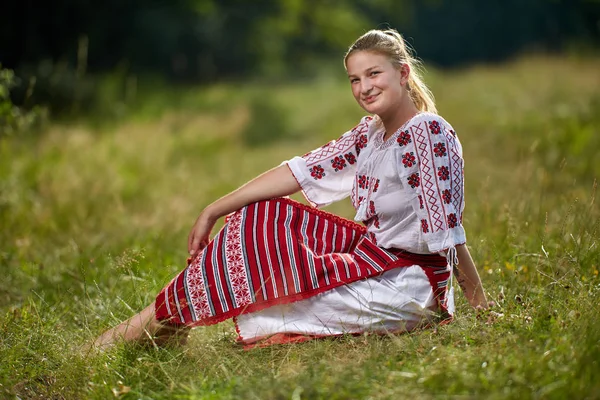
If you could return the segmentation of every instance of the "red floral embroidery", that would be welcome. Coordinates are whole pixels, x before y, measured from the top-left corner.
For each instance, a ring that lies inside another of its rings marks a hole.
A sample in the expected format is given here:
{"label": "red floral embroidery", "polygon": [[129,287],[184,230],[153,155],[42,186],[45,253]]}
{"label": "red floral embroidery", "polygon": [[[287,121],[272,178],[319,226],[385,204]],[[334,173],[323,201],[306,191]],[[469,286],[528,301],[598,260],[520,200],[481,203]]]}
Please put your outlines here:
{"label": "red floral embroidery", "polygon": [[353,153],[352,154],[351,152],[344,155],[345,159],[347,160],[350,165],[352,165],[356,163],[356,158]]}
{"label": "red floral embroidery", "polygon": [[420,209],[423,209],[424,207],[423,198],[420,194],[418,197],[419,201]]}
{"label": "red floral embroidery", "polygon": [[363,189],[367,189],[368,187],[367,176],[365,175],[359,175],[358,180],[358,184],[359,188]]}
{"label": "red floral embroidery", "polygon": [[361,135],[356,143],[355,148],[357,155],[359,155],[362,149],[366,147],[367,145],[367,135]]}
{"label": "red floral embroidery", "polygon": [[450,190],[447,189],[442,192],[442,195],[444,203],[449,204],[450,204],[451,200],[451,195]]}
{"label": "red floral embroidery", "polygon": [[419,173],[413,173],[413,174],[409,176],[407,181],[411,188],[415,188],[419,186],[420,184],[420,182]]}
{"label": "red floral embroidery", "polygon": [[431,121],[429,125],[429,128],[432,134],[438,134],[441,132],[441,128],[438,121]]}
{"label": "red floral embroidery", "polygon": [[331,162],[332,166],[336,172],[343,170],[346,166],[346,162],[344,158],[342,156],[338,156],[331,160]]}
{"label": "red floral embroidery", "polygon": [[376,179],[373,189],[373,192],[377,192],[379,187],[380,180],[378,179]]}
{"label": "red floral embroidery", "polygon": [[457,226],[457,218],[455,213],[452,213],[447,216],[447,219],[449,228],[453,228]]}
{"label": "red floral embroidery", "polygon": [[399,145],[399,146],[403,147],[412,142],[411,137],[408,131],[409,130],[402,132],[398,135],[397,141]]}
{"label": "red floral embroidery", "polygon": [[449,179],[449,171],[448,167],[444,166],[440,166],[442,167],[438,167],[438,176],[440,180],[445,181]]}
{"label": "red floral embroidery", "polygon": [[379,217],[376,215],[372,218],[373,222],[373,223],[376,228],[380,228],[380,224]]}
{"label": "red floral embroidery", "polygon": [[321,179],[326,175],[323,168],[322,169],[321,165],[315,165],[309,170],[311,174],[312,177],[316,180]]}
{"label": "red floral embroidery", "polygon": [[379,220],[378,216],[376,215],[376,211],[374,203],[375,202],[371,200],[369,204],[369,210],[372,216],[371,220],[376,228],[378,228],[380,227]]}
{"label": "red floral embroidery", "polygon": [[446,156],[447,153],[445,143],[441,142],[434,144],[434,149],[435,157],[441,157]]}
{"label": "red floral embroidery", "polygon": [[414,155],[414,152],[410,152],[409,154],[408,152],[403,155],[402,156],[402,162],[405,168],[411,167],[416,164],[416,159]]}
{"label": "red floral embroidery", "polygon": [[429,228],[428,223],[425,219],[422,219],[421,222],[421,226],[423,233],[427,233],[429,232]]}

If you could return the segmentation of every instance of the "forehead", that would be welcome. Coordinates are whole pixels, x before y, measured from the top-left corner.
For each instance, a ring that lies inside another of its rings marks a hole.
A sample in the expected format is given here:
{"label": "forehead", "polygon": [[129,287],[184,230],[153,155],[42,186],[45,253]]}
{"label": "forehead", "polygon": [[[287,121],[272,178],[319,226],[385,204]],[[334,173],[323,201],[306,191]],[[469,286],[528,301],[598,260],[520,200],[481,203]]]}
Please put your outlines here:
{"label": "forehead", "polygon": [[374,67],[393,67],[387,56],[382,54],[370,51],[356,51],[349,55],[346,61],[346,68],[349,75],[358,74]]}

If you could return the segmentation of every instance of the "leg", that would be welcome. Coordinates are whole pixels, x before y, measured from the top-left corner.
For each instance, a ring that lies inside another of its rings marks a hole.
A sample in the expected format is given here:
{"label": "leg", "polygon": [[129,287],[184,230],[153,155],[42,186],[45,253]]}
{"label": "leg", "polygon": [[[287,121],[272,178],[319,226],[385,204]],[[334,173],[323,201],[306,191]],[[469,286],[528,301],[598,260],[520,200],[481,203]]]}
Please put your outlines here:
{"label": "leg", "polygon": [[106,331],[95,340],[91,347],[102,350],[110,348],[119,341],[134,342],[145,344],[152,343],[161,346],[173,341],[178,344],[185,344],[187,337],[190,328],[175,326],[160,322],[156,319],[154,305],[155,304],[151,304],[142,311],[129,319]]}
{"label": "leg", "polygon": [[312,337],[334,336],[346,334],[377,333],[403,333],[423,327],[434,321],[438,308],[428,278],[419,266],[388,270],[376,278],[357,281],[349,284],[337,287],[315,296],[288,304],[277,305],[255,312],[237,316],[237,326],[241,342],[245,344],[251,344],[277,334],[297,334]]}

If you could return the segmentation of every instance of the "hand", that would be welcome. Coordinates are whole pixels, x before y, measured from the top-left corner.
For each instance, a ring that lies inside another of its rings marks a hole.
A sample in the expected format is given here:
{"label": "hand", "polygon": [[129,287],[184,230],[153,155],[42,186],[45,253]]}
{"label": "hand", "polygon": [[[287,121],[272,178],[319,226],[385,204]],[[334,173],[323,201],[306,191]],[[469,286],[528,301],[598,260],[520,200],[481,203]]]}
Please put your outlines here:
{"label": "hand", "polygon": [[479,302],[479,303],[473,305],[473,308],[479,311],[482,310],[491,309],[489,308],[494,308],[496,305],[495,301],[487,301],[485,298],[484,300]]}
{"label": "hand", "polygon": [[487,303],[487,307],[480,305],[473,308],[476,310],[476,319],[486,319],[486,324],[490,324],[503,317],[505,315],[491,309],[497,305],[493,300]]}
{"label": "hand", "polygon": [[472,297],[467,296],[467,292],[463,289],[469,303],[474,309],[479,310],[484,310],[495,306],[496,305],[494,301],[488,301],[486,296],[484,293],[482,288],[476,288],[473,292]]}
{"label": "hand", "polygon": [[198,253],[206,247],[210,240],[210,233],[216,222],[217,218],[212,218],[206,210],[204,210],[197,219],[188,237],[188,251],[191,256],[193,256]]}

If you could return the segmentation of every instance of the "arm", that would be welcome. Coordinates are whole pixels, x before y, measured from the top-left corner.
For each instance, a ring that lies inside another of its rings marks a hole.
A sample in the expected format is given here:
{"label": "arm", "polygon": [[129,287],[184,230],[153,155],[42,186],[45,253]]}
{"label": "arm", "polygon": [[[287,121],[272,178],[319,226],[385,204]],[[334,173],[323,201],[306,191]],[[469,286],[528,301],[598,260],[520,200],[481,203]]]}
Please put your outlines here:
{"label": "arm", "polygon": [[287,165],[282,165],[268,171],[214,202],[208,206],[202,211],[190,233],[188,239],[188,251],[192,255],[201,250],[208,244],[210,232],[218,219],[235,211],[251,203],[263,200],[285,196],[298,192],[301,189],[299,185]]}
{"label": "arm", "polygon": [[209,244],[209,234],[218,219],[251,203],[272,198],[286,196],[304,190],[305,197],[314,205],[322,206],[349,196],[352,187],[358,154],[356,140],[360,136],[366,140],[368,128],[372,118],[364,117],[356,127],[342,135],[338,140],[330,142],[324,146],[306,154],[302,157],[296,157],[287,161],[287,165],[282,165],[270,170],[208,206],[199,216],[188,238],[188,250],[192,256]]}
{"label": "arm", "polygon": [[[422,235],[431,253],[438,253],[454,247],[456,251],[458,262],[453,271],[462,290],[470,304],[477,308],[488,308],[486,297],[476,268],[466,245],[466,237],[462,221],[462,214],[464,207],[464,183],[462,147],[452,127],[444,120],[428,114],[416,118],[398,142],[402,150],[397,153],[397,165],[406,188],[414,193],[412,202],[413,208],[421,222]],[[414,153],[418,156],[418,163],[406,162],[404,158]]]}
{"label": "arm", "polygon": [[454,268],[454,274],[464,294],[471,305],[476,308],[488,308],[488,304],[479,275],[466,244],[456,246],[457,255],[459,263]]}

